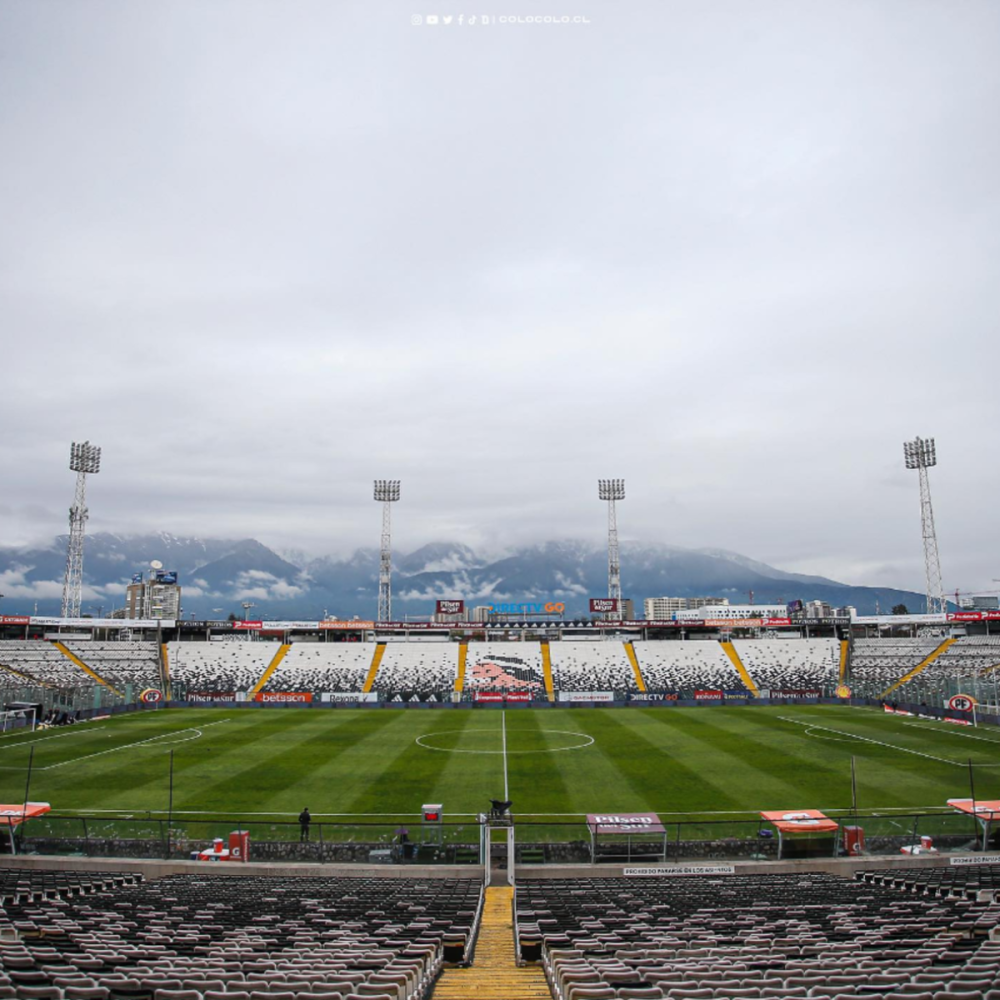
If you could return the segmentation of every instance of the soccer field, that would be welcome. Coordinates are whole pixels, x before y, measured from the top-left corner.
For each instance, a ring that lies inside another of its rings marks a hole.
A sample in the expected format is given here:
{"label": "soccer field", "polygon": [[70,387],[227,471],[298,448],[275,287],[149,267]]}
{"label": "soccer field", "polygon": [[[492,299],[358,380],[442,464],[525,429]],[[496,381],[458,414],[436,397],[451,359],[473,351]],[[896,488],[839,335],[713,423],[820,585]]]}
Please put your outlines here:
{"label": "soccer field", "polygon": [[0,801],[23,802],[31,752],[30,800],[51,802],[53,813],[163,815],[168,808],[170,750],[174,767],[174,815],[293,818],[305,805],[317,816],[413,816],[424,802],[443,803],[446,816],[473,815],[487,809],[489,797],[512,799],[517,816],[568,817],[590,812],[653,811],[666,818],[754,815],[761,809],[849,810],[852,798],[851,757],[856,761],[858,808],[864,811],[942,809],[948,798],[970,796],[970,760],[977,798],[1000,798],[1000,732],[892,716],[849,707],[777,706],[747,708],[440,710],[259,709],[164,710],[117,717],[38,733],[13,732],[0,737]]}

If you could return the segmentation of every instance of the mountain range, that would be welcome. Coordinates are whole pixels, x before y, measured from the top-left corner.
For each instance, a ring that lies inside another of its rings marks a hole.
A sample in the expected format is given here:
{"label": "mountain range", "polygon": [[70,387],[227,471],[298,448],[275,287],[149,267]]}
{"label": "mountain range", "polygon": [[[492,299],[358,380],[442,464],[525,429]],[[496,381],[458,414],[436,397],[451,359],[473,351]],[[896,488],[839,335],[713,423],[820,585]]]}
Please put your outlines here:
{"label": "mountain range", "polygon": [[[242,613],[242,601],[255,605],[248,617],[313,620],[325,616],[373,618],[377,607],[379,551],[359,548],[349,558],[311,557],[303,553],[280,554],[253,539],[232,540],[186,538],[164,533],[134,536],[97,533],[86,538],[83,613],[96,616],[123,605],[126,584],[155,559],[179,573],[185,617],[210,618]],[[486,558],[461,543],[433,542],[407,554],[393,554],[393,618],[430,614],[437,598],[463,598],[468,606],[501,602],[565,602],[567,616],[585,616],[589,598],[607,594],[607,556],[605,548],[579,541],[558,541],[520,548],[500,557]],[[752,589],[756,604],[784,603],[794,599],[826,601],[834,606],[854,605],[862,615],[904,604],[914,613],[924,610],[924,596],[905,590],[853,586],[822,577],[785,572],[735,553],[716,549],[687,549],[671,545],[626,543],[621,548],[623,595],[634,598],[637,617],[642,615],[642,598],[657,596],[714,596],[745,604]],[[65,565],[66,535],[44,547],[0,548],[0,612],[58,615]]]}

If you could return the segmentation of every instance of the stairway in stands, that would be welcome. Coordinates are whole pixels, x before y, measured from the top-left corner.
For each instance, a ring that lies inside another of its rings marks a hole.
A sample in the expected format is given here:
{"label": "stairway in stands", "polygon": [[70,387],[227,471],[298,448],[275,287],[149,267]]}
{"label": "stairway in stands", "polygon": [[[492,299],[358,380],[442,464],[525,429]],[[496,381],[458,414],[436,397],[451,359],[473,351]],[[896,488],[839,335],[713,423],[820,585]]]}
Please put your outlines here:
{"label": "stairway in stands", "polygon": [[551,1000],[551,993],[543,971],[539,966],[517,967],[513,922],[513,888],[509,886],[487,887],[482,917],[472,965],[467,968],[446,969],[436,983],[431,996],[433,1000]]}

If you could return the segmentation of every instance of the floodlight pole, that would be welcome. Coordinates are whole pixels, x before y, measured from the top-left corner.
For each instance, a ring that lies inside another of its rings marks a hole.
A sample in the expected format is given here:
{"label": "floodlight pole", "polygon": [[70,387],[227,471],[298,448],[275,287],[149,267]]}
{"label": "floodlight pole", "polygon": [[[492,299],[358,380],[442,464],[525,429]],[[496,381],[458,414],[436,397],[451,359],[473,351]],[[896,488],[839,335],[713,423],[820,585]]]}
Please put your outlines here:
{"label": "floodlight pole", "polygon": [[382,527],[380,551],[379,585],[377,622],[391,622],[391,504],[400,500],[400,480],[374,480],[374,499],[382,504]]}
{"label": "floodlight pole", "polygon": [[623,478],[613,480],[598,480],[599,499],[608,502],[608,597],[617,601],[617,610],[609,613],[606,618],[618,619],[622,618],[621,601],[620,557],[616,515],[616,501],[625,499],[625,484]]}
{"label": "floodlight pole", "polygon": [[923,439],[918,437],[911,441],[903,443],[905,466],[908,470],[918,470],[922,529],[924,553],[926,589],[926,610],[928,614],[946,614],[947,602],[944,595],[933,510],[927,470],[937,464],[935,442],[933,438]]}
{"label": "floodlight pole", "polygon": [[81,612],[85,528],[89,513],[86,503],[86,475],[100,472],[101,449],[88,441],[81,444],[74,441],[71,445],[70,470],[77,472],[74,501],[69,513],[69,537],[61,607],[61,618],[78,618]]}

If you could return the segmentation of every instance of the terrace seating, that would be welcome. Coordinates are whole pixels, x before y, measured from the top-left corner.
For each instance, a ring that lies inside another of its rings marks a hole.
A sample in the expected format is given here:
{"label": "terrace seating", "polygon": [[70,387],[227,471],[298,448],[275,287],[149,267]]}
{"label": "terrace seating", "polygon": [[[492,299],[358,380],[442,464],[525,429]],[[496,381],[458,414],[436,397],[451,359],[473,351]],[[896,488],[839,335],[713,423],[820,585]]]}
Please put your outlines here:
{"label": "terrace seating", "polygon": [[[852,683],[858,691],[870,695],[875,695],[897,681],[942,644],[944,638],[936,637],[927,639],[860,639],[855,641],[852,663]],[[987,674],[994,668],[1000,666],[1000,636],[965,636],[957,639],[913,679],[900,687],[896,696],[903,699],[911,683],[915,691],[935,682],[955,682],[963,678],[973,679]]]}
{"label": "terrace seating", "polygon": [[155,642],[79,642],[67,641],[64,645],[104,680],[121,691],[130,685],[135,689],[160,686],[160,673],[158,649]]}
{"label": "terrace seating", "polygon": [[294,642],[263,690],[267,692],[361,692],[374,655],[375,643],[322,642],[318,643]]}
{"label": "terrace seating", "polygon": [[216,694],[249,691],[259,680],[279,649],[276,643],[243,641],[229,642],[210,642],[180,641],[168,644],[168,657],[171,680],[176,696],[186,693]]}
{"label": "terrace seating", "polygon": [[550,651],[554,690],[559,691],[636,691],[637,687],[632,667],[621,642],[577,641],[562,641],[550,643]]}
{"label": "terrace seating", "polygon": [[388,642],[386,646],[375,682],[375,687],[383,698],[389,700],[395,697],[406,699],[416,696],[420,701],[432,697],[440,701],[449,698],[456,680],[458,664],[458,645],[450,642]]}
{"label": "terrace seating", "polygon": [[831,691],[838,684],[840,653],[840,643],[834,639],[799,639],[777,640],[756,639],[734,641],[734,646],[749,674],[759,689],[774,690],[818,690]]}
{"label": "terrace seating", "polygon": [[420,1000],[427,995],[446,955],[461,960],[482,908],[479,880],[421,880],[358,878],[278,878],[208,875],[176,876],[139,884],[97,884],[90,894],[7,901],[4,909],[21,940],[0,942],[0,997],[9,982],[12,996],[78,1000],[265,1000],[334,997],[361,1000]]}
{"label": "terrace seating", "polygon": [[594,996],[710,1000],[722,998],[880,997],[911,1000],[924,992],[934,1000],[953,1000],[966,991],[979,1000],[1000,985],[1000,945],[988,941],[989,932],[1000,923],[1000,908],[991,901],[947,898],[916,900],[885,887],[819,873],[644,880],[624,879],[530,880],[520,882],[515,897],[521,957],[542,961],[554,995],[561,1000]]}
{"label": "terrace seating", "polygon": [[0,683],[5,691],[32,686],[66,689],[95,683],[90,677],[60,651],[53,643],[41,640],[27,641],[1,640],[0,645],[0,665],[9,669],[0,672]]}
{"label": "terrace seating", "polygon": [[491,643],[470,643],[468,647],[465,681],[465,690],[528,692],[532,698],[544,697],[544,675],[541,656],[541,647],[539,642],[495,642]]}
{"label": "terrace seating", "polygon": [[679,692],[703,689],[737,690],[743,687],[742,682],[720,643],[712,640],[694,640],[684,641],[664,640],[637,642],[633,645],[647,689],[651,691]]}

